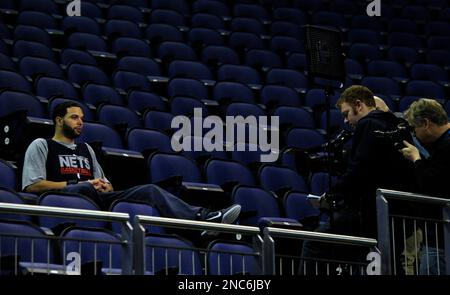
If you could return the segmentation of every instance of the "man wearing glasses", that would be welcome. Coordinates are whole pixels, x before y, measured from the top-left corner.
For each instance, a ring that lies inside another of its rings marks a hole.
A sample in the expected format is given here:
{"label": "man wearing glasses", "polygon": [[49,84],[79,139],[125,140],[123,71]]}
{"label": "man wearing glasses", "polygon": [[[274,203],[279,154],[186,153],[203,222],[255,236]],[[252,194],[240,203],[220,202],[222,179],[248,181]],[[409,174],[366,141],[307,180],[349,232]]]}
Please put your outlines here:
{"label": "man wearing glasses", "polygon": [[[419,191],[424,194],[444,198],[450,198],[450,188],[448,185],[448,177],[450,166],[450,125],[447,114],[441,105],[435,100],[423,98],[411,104],[405,115],[410,125],[414,128],[414,132],[416,136],[429,153],[429,158],[423,158],[417,148],[407,141],[403,142],[405,147],[400,150],[404,157],[414,163],[415,178]],[[443,250],[443,238],[442,227],[436,231],[432,225],[427,230],[427,242],[422,245],[422,255],[420,261],[419,274],[443,274],[445,261]],[[432,210],[426,209],[426,215],[436,218],[442,214],[440,209]]]}

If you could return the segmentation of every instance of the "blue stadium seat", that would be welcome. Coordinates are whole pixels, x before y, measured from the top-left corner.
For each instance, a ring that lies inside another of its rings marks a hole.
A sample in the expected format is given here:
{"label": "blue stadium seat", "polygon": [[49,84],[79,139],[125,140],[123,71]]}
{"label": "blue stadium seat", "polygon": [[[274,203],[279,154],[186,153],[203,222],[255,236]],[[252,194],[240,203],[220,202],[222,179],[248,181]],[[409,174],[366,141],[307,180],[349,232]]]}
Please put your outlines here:
{"label": "blue stadium seat", "polygon": [[262,39],[258,36],[257,35],[245,32],[232,32],[229,37],[228,44],[228,46],[236,51],[242,55],[244,55],[243,54],[245,50],[256,49],[264,49],[264,44]]}
{"label": "blue stadium seat", "polygon": [[174,235],[150,235],[145,238],[145,255],[146,259],[145,263],[146,267],[145,270],[154,274],[173,274],[172,271],[176,271],[176,274],[181,275],[202,275],[202,268],[200,254],[195,250],[193,243]]}
{"label": "blue stadium seat", "polygon": [[349,50],[349,56],[353,59],[357,60],[357,61],[362,63],[366,63],[371,60],[375,60],[383,58],[380,50],[377,46],[369,44],[357,43],[353,43],[355,44],[352,44]]}
{"label": "blue stadium seat", "polygon": [[176,96],[187,96],[192,97],[198,99],[208,99],[208,89],[203,83],[196,79],[186,78],[174,78],[169,81],[168,86],[168,95],[172,98]]}
{"label": "blue stadium seat", "polygon": [[2,159],[0,159],[0,187],[9,188],[7,189],[16,190],[18,189],[18,183],[16,173],[14,168],[12,164]]}
{"label": "blue stadium seat", "polygon": [[258,266],[257,257],[253,255],[254,251],[250,245],[241,242],[213,241],[209,246],[207,252],[208,270],[208,274],[213,275],[221,275],[254,274],[260,274],[261,272]]}
{"label": "blue stadium seat", "polygon": [[201,108],[202,110],[202,114],[206,116],[208,115],[208,110],[204,103],[197,99],[189,97],[180,96],[176,96],[171,99],[170,105],[171,113],[176,116],[181,115],[185,116],[190,117],[194,115],[194,108]]}
{"label": "blue stadium seat", "polygon": [[397,78],[408,79],[409,77],[406,68],[402,64],[395,62],[391,61],[379,60],[374,60],[369,63],[367,73],[371,76],[380,76],[393,78]]}
{"label": "blue stadium seat", "polygon": [[258,72],[254,69],[250,67],[241,65],[230,65],[226,64],[221,66],[220,66],[217,72],[217,77],[218,81],[224,81],[241,82],[247,84],[261,84],[261,78]]}
{"label": "blue stadium seat", "polygon": [[248,17],[235,17],[231,20],[231,24],[230,27],[232,32],[245,32],[257,35],[264,35],[265,31],[264,26],[262,22],[256,19]]}
{"label": "blue stadium seat", "polygon": [[[25,202],[21,196],[15,191],[16,187],[12,188],[4,185],[6,181],[5,181],[8,176],[9,171],[3,171],[3,165],[6,163],[2,160],[0,160],[0,169],[2,173],[2,177],[0,177],[0,202],[2,203],[21,204],[25,204]],[[10,214],[0,213],[0,220],[8,219],[9,220],[14,220],[25,221],[32,222],[32,216],[23,214]],[[3,173],[7,173],[5,176]]]}
{"label": "blue stadium seat", "polygon": [[61,243],[60,253],[79,252],[81,257],[81,270],[83,273],[83,266],[87,263],[97,263],[101,262],[102,269],[98,269],[94,267],[94,274],[107,273],[116,274],[121,272],[121,242],[119,237],[111,231],[104,229],[96,229],[72,227],[65,230],[61,233],[61,237],[67,240]]}
{"label": "blue stadium seat", "polygon": [[126,135],[127,139],[128,147],[131,150],[137,151],[143,154],[148,155],[152,152],[156,151],[161,152],[169,153],[173,152],[171,145],[171,140],[169,136],[163,132],[158,130],[134,128],[129,130]]}
{"label": "blue stadium seat", "polygon": [[186,24],[185,20],[183,15],[178,12],[173,10],[161,9],[153,9],[150,15],[150,23],[160,23],[169,24],[175,26],[185,26]]}
{"label": "blue stadium seat", "polygon": [[309,218],[314,217],[319,217],[320,213],[318,209],[313,207],[310,202],[307,198],[307,194],[299,192],[291,192],[286,195],[284,205],[286,217],[294,219],[303,223],[303,221]]}
{"label": "blue stadium seat", "polygon": [[226,191],[229,186],[233,186],[237,184],[248,185],[255,185],[255,180],[252,174],[249,169],[245,166],[237,162],[233,161],[218,159],[212,159],[207,161],[205,165],[205,171],[207,182],[208,183],[216,184],[226,188],[225,189]]}
{"label": "blue stadium seat", "polygon": [[42,77],[35,81],[36,95],[49,99],[53,97],[59,97],[72,98],[76,99],[78,97],[75,89],[72,84],[63,79],[54,78],[50,77]]}
{"label": "blue stadium seat", "polygon": [[244,64],[258,69],[267,70],[267,69],[280,67],[282,66],[282,62],[279,56],[273,52],[268,50],[258,49],[252,49],[247,51],[245,55],[245,60]]}
{"label": "blue stadium seat", "polygon": [[128,5],[117,4],[110,6],[108,10],[107,17],[109,19],[118,19],[131,21],[137,23],[143,23],[144,21],[144,16],[142,11],[135,7]]}
{"label": "blue stadium seat", "polygon": [[302,28],[297,25],[290,22],[282,21],[275,21],[273,22],[272,22],[270,30],[271,30],[271,35],[274,36],[283,36],[292,37],[298,39],[302,39],[304,38],[303,33],[304,35]]}
{"label": "blue stadium seat", "polygon": [[99,6],[94,3],[89,2],[85,1],[82,1],[81,4],[81,14],[84,16],[92,18],[96,18],[101,19],[103,18],[103,14],[102,10]]}
{"label": "blue stadium seat", "polygon": [[104,104],[97,109],[97,117],[99,121],[117,130],[124,128],[129,129],[127,128],[131,128],[142,127],[138,116],[135,112],[128,108],[121,106]]}
{"label": "blue stadium seat", "polygon": [[352,28],[365,29],[375,31],[381,31],[382,29],[382,25],[380,21],[377,18],[371,17],[367,15],[354,15],[351,20],[351,26]]}
{"label": "blue stadium seat", "polygon": [[22,40],[17,40],[13,46],[13,55],[19,59],[25,56],[39,57],[55,61],[55,56],[52,50],[44,44],[37,42]]}
{"label": "blue stadium seat", "polygon": [[62,23],[61,28],[65,33],[66,35],[70,35],[75,32],[88,33],[100,36],[101,32],[100,25],[93,19],[89,17],[83,16],[68,16],[63,19]]}
{"label": "blue stadium seat", "polygon": [[131,90],[138,90],[149,91],[153,89],[150,82],[146,76],[137,73],[126,71],[121,70],[117,70],[113,75],[113,83],[116,88],[121,89],[127,92]]}
{"label": "blue stadium seat", "polygon": [[319,146],[326,142],[324,135],[313,129],[293,128],[288,132],[286,141],[287,145],[291,147],[295,147],[303,149],[306,149]]}
{"label": "blue stadium seat", "polygon": [[224,22],[219,16],[211,14],[205,13],[197,13],[193,15],[192,14],[191,23],[191,27],[197,28],[196,27],[208,28],[216,30],[224,30],[226,26]]}
{"label": "blue stadium seat", "polygon": [[401,15],[402,17],[411,19],[416,21],[417,22],[423,22],[421,23],[427,22],[430,18],[430,14],[429,10],[425,7],[417,5],[410,5],[403,7],[401,11]]}
{"label": "blue stadium seat", "polygon": [[250,17],[255,18],[264,22],[265,21],[269,21],[271,18],[266,10],[263,6],[257,4],[253,4],[239,3],[233,6],[233,15],[236,17]]}
{"label": "blue stadium seat", "polygon": [[313,115],[309,112],[302,108],[293,107],[289,106],[280,106],[274,110],[273,115],[279,117],[279,121],[281,130],[287,130],[291,127],[296,127],[308,129],[312,129],[315,127]]}
{"label": "blue stadium seat", "polygon": [[39,100],[35,96],[25,93],[6,90],[0,94],[0,117],[17,111],[26,111],[27,116],[39,117],[40,118],[45,118],[44,109]]}
{"label": "blue stadium seat", "polygon": [[195,13],[207,13],[215,15],[219,17],[230,17],[231,15],[230,11],[227,5],[226,4],[219,1],[199,0],[198,0],[193,3],[192,10]]}
{"label": "blue stadium seat", "polygon": [[430,49],[437,49],[450,50],[450,37],[448,36],[430,36],[427,40],[427,48]]}
{"label": "blue stadium seat", "polygon": [[413,48],[422,48],[423,44],[421,40],[414,34],[410,33],[398,32],[391,32],[388,37],[387,42],[388,45],[392,47],[393,46],[401,46]]}
{"label": "blue stadium seat", "polygon": [[390,32],[400,32],[416,34],[417,32],[417,24],[413,21],[409,19],[402,19],[404,18],[398,19],[396,18],[389,21],[388,30]]}
{"label": "blue stadium seat", "polygon": [[[137,201],[123,200],[120,199],[113,202],[110,207],[108,211],[114,212],[127,213],[130,217],[130,223],[134,223],[134,217],[137,215],[153,216],[160,217],[160,214],[158,210],[150,205],[149,203]],[[156,226],[144,225],[145,230],[152,233],[159,233],[161,234],[165,232],[163,228]],[[116,222],[112,223],[112,231],[118,234],[121,234],[121,226]]]}
{"label": "blue stadium seat", "polygon": [[270,45],[270,49],[276,53],[281,56],[287,55],[294,53],[304,53],[305,49],[305,47],[302,41],[298,39],[292,37],[286,36],[273,36],[275,37],[271,38]]}
{"label": "blue stadium seat", "polygon": [[39,27],[43,29],[58,29],[58,26],[56,21],[53,17],[48,14],[42,12],[34,11],[24,11],[20,12],[17,18],[17,24],[31,25]]}
{"label": "blue stadium seat", "polygon": [[202,80],[212,80],[213,78],[212,74],[209,68],[204,64],[200,62],[193,61],[187,60],[173,60],[169,65],[168,74],[170,78],[175,78],[179,77],[184,78],[190,78]]}
{"label": "blue stadium seat", "polygon": [[15,72],[3,70],[0,70],[0,89],[14,90],[21,91],[29,93],[31,93],[31,86],[29,82],[21,75]]}
{"label": "blue stadium seat", "polygon": [[420,57],[419,58],[419,53],[413,48],[406,47],[402,46],[398,47],[394,46],[389,48],[388,53],[388,59],[394,61],[405,64],[406,66],[410,65],[419,61]]}
{"label": "blue stadium seat", "polygon": [[297,222],[294,220],[287,219],[282,217],[282,212],[277,199],[274,194],[259,187],[245,186],[237,186],[232,193],[233,203],[241,205],[241,215],[238,222],[243,225],[265,227],[269,221]]}
{"label": "blue stadium seat", "polygon": [[276,68],[278,69],[272,69],[267,73],[266,78],[266,84],[272,84],[285,86],[293,88],[304,88],[304,89],[308,87],[307,80],[304,74],[294,70],[288,69],[282,69]]}
{"label": "blue stadium seat", "polygon": [[286,66],[286,68],[291,69],[293,69],[299,71],[304,71],[306,68],[306,58],[305,54],[301,53],[292,53],[287,57]]}
{"label": "blue stadium seat", "polygon": [[413,102],[418,100],[422,97],[418,96],[403,96],[400,100],[398,104],[399,105],[398,109],[401,113],[402,112],[406,111]]}
{"label": "blue stadium seat", "polygon": [[92,123],[85,122],[84,124],[83,131],[82,135],[77,139],[81,142],[89,143],[96,142],[102,143],[102,147],[117,149],[123,149],[123,144],[121,139],[118,133],[113,129],[103,124],[99,123],[95,123],[91,122]]}
{"label": "blue stadium seat", "polygon": [[6,70],[14,72],[16,71],[16,66],[12,59],[9,56],[2,53],[0,53],[0,69],[2,70]]}
{"label": "blue stadium seat", "polygon": [[67,46],[70,48],[84,50],[90,50],[108,52],[108,47],[105,40],[101,37],[97,35],[88,33],[75,32],[70,35],[67,42]]}
{"label": "blue stadium seat", "polygon": [[141,37],[141,33],[140,29],[136,23],[127,20],[123,20],[111,19],[106,22],[104,26],[104,31],[106,36],[111,40],[121,37],[139,38]]}
{"label": "blue stadium seat", "polygon": [[224,40],[220,33],[215,30],[206,28],[192,28],[188,34],[188,41],[192,48],[199,52],[205,47],[212,45],[218,45],[220,46],[224,44]]}
{"label": "blue stadium seat", "polygon": [[19,7],[20,11],[24,11],[28,10],[33,11],[37,11],[44,12],[50,15],[53,14],[59,15],[60,13],[58,6],[56,3],[50,0],[22,0]]}
{"label": "blue stadium seat", "polygon": [[151,8],[154,9],[165,9],[177,11],[183,15],[188,15],[190,14],[190,10],[189,5],[186,0],[174,0],[170,1],[160,0],[153,0],[151,3]]}
{"label": "blue stadium seat", "polygon": [[360,43],[371,44],[375,45],[384,43],[382,39],[382,37],[379,32],[371,31],[372,30],[358,29],[351,29],[347,34],[348,41],[351,43]]}
{"label": "blue stadium seat", "polygon": [[150,92],[143,91],[137,90],[132,90],[128,95],[128,107],[133,110],[138,112],[143,113],[147,110],[152,110],[165,111],[167,107],[165,101],[158,95],[154,93]]}
{"label": "blue stadium seat", "polygon": [[151,57],[151,49],[149,45],[141,39],[135,38],[125,37],[121,37],[114,40],[112,47],[112,52],[116,54],[119,58],[123,56],[136,56]]}
{"label": "blue stadium seat", "polygon": [[171,123],[174,116],[171,113],[167,112],[159,111],[155,110],[151,110],[147,112],[146,112],[144,116],[144,126],[147,128],[153,128],[158,130],[167,131],[171,132]]}
{"label": "blue stadium seat", "polygon": [[241,102],[254,103],[255,99],[254,95],[251,89],[245,84],[238,82],[229,82],[223,81],[216,83],[213,89],[213,99],[217,101],[222,104],[225,104],[233,102]]}
{"label": "blue stadium seat", "polygon": [[232,64],[237,65],[240,63],[239,56],[234,50],[228,47],[224,46],[216,46],[212,45],[203,49],[201,55],[201,61],[212,68],[217,67],[223,64]]}
{"label": "blue stadium seat", "polygon": [[102,84],[109,84],[109,79],[107,75],[101,69],[94,66],[73,63],[67,68],[67,72],[68,80],[73,83],[78,83],[76,84],[82,85],[85,83],[92,82]]}
{"label": "blue stadium seat", "polygon": [[83,100],[87,103],[89,103],[95,106],[99,106],[100,104],[105,103],[120,105],[124,105],[124,101],[116,89],[106,85],[97,84],[93,83],[89,83],[82,88]]}
{"label": "blue stadium seat", "polygon": [[397,82],[390,78],[384,77],[377,77],[367,76],[362,79],[361,84],[362,85],[367,87],[373,91],[371,92],[378,93],[389,95],[401,95],[402,91],[400,87]]}
{"label": "blue stadium seat", "polygon": [[191,182],[201,183],[202,179],[201,174],[199,169],[196,165],[194,161],[182,155],[174,154],[170,154],[157,152],[151,155],[148,161],[149,168],[150,182],[153,183],[157,183],[168,179],[172,177],[182,177],[182,181]]}
{"label": "blue stadium seat", "polygon": [[290,7],[278,7],[273,10],[273,20],[277,20],[286,21],[297,24],[297,25],[301,26],[306,24],[308,19],[307,16],[304,11]]}
{"label": "blue stadium seat", "polygon": [[444,90],[442,86],[434,82],[425,80],[410,80],[406,86],[405,95],[416,96],[445,100],[445,94]]}
{"label": "blue stadium seat", "polygon": [[[37,204],[41,206],[46,206],[66,208],[80,209],[85,210],[92,210],[99,211],[100,209],[92,200],[82,195],[69,193],[57,192],[48,192],[41,195],[38,200]],[[105,228],[107,224],[107,221],[81,220],[66,218],[39,216],[39,225],[43,227],[52,228],[60,224],[65,223],[73,223],[78,226]]]}
{"label": "blue stadium seat", "polygon": [[38,42],[42,43],[49,47],[51,47],[51,40],[50,36],[45,30],[35,26],[25,25],[19,25],[15,27],[14,32],[14,39],[17,40],[24,40]]}
{"label": "blue stadium seat", "polygon": [[435,49],[433,50],[428,50],[427,53],[426,59],[427,63],[434,64],[446,67],[450,67],[450,52],[446,50]]}
{"label": "blue stadium seat", "polygon": [[117,70],[124,70],[137,73],[146,76],[161,76],[161,69],[159,64],[154,60],[147,57],[139,56],[124,56],[118,61],[117,66]]}
{"label": "blue stadium seat", "polygon": [[258,173],[258,177],[260,181],[262,187],[267,190],[272,191],[276,193],[279,191],[288,192],[286,191],[294,190],[304,192],[308,192],[309,190],[306,182],[303,177],[299,175],[293,170],[289,168],[272,165],[265,165],[260,168]]}
{"label": "blue stadium seat", "polygon": [[321,25],[331,27],[333,27],[337,29],[344,29],[348,27],[345,19],[344,16],[335,12],[327,11],[321,11],[314,13],[312,16],[312,23],[317,25]]}
{"label": "blue stadium seat", "polygon": [[284,86],[272,85],[267,85],[262,88],[260,98],[260,102],[265,105],[268,109],[272,109],[279,106],[300,106],[300,99],[298,95],[292,88]]}
{"label": "blue stadium seat", "polygon": [[181,31],[175,26],[167,24],[153,23],[148,26],[145,32],[145,38],[150,41],[151,46],[157,46],[161,43],[167,41],[179,42],[183,42],[183,35]]}
{"label": "blue stadium seat", "polygon": [[182,60],[193,61],[197,60],[195,52],[190,46],[184,43],[178,42],[167,41],[160,44],[158,50],[157,57],[161,59],[164,63],[168,63],[174,60]]}
{"label": "blue stadium seat", "polygon": [[449,82],[449,78],[447,73],[444,69],[437,65],[427,64],[414,64],[411,68],[411,79],[418,80],[429,80],[437,83],[441,83],[443,82],[447,83]]}
{"label": "blue stadium seat", "polygon": [[60,56],[61,64],[68,66],[73,63],[85,64],[94,66],[98,66],[96,59],[88,52],[86,51],[68,48],[64,48],[66,49],[63,49]]}
{"label": "blue stadium seat", "polygon": [[19,63],[19,69],[21,74],[34,80],[38,77],[44,76],[49,77],[59,78],[64,79],[64,74],[62,70],[59,65],[47,59],[28,56],[24,56]]}

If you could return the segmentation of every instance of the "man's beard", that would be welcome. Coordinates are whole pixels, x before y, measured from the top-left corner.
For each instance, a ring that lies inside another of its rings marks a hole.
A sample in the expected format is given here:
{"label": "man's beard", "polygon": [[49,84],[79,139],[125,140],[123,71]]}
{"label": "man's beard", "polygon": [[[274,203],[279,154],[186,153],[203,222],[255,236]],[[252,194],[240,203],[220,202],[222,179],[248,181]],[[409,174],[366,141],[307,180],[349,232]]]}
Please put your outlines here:
{"label": "man's beard", "polygon": [[69,126],[64,122],[63,121],[62,131],[63,135],[68,138],[73,139],[74,139],[80,136],[81,135],[76,133],[74,128],[72,128]]}

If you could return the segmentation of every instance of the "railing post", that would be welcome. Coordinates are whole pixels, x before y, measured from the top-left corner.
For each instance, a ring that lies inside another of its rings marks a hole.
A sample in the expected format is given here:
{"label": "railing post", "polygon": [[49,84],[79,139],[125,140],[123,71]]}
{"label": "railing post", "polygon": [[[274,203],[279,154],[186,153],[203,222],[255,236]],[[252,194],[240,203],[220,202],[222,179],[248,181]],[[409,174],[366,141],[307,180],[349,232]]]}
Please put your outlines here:
{"label": "railing post", "polygon": [[263,275],[264,273],[265,275],[265,266],[264,247],[264,242],[260,235],[257,235],[253,237],[252,242],[253,240],[252,246],[254,250],[255,251],[260,253],[258,261],[259,263],[259,274]]}
{"label": "railing post", "polygon": [[443,217],[444,223],[443,227],[444,231],[444,247],[445,265],[445,273],[446,275],[450,275],[450,204],[447,204],[447,205],[443,207]]}
{"label": "railing post", "polygon": [[389,206],[387,201],[380,190],[377,190],[376,202],[377,214],[377,221],[378,237],[377,235],[378,244],[381,254],[381,275],[392,275],[391,260],[391,249],[390,238],[389,215]]}
{"label": "railing post", "polygon": [[145,275],[145,229],[140,223],[139,217],[135,216],[134,220],[133,229],[134,263],[135,275]]}
{"label": "railing post", "polygon": [[275,264],[276,260],[275,251],[275,242],[271,236],[270,235],[270,228],[266,227],[263,232],[263,252],[264,270],[264,274],[267,275],[275,275]]}
{"label": "railing post", "polygon": [[133,273],[133,245],[132,236],[133,230],[130,224],[127,220],[127,222],[122,222],[121,225],[122,241],[126,241],[121,245],[122,251],[122,274],[127,275],[129,275]]}

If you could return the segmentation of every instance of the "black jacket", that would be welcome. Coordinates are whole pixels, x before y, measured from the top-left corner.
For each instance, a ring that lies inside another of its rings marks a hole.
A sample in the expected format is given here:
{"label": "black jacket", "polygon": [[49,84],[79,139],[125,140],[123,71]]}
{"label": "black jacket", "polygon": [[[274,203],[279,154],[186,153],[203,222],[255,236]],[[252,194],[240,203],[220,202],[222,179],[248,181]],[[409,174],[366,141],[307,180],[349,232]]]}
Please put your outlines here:
{"label": "black jacket", "polygon": [[416,180],[420,193],[436,197],[445,198],[450,198],[450,186],[448,182],[450,173],[450,128],[439,138],[432,144],[426,147],[430,154],[430,158],[418,160],[414,164],[414,168]]}
{"label": "black jacket", "polygon": [[[414,175],[413,164],[404,158],[395,145],[393,141],[376,135],[376,131],[392,131],[397,129],[398,125],[404,121],[390,112],[384,112],[375,110],[359,120],[355,129],[350,154],[348,166],[345,173],[339,180],[332,190],[335,194],[337,203],[344,207],[356,212],[360,215],[363,228],[370,223],[371,230],[374,230],[376,222],[376,215],[375,196],[377,188],[391,189],[405,191],[414,191],[413,182]],[[412,138],[404,138],[411,142]]]}

